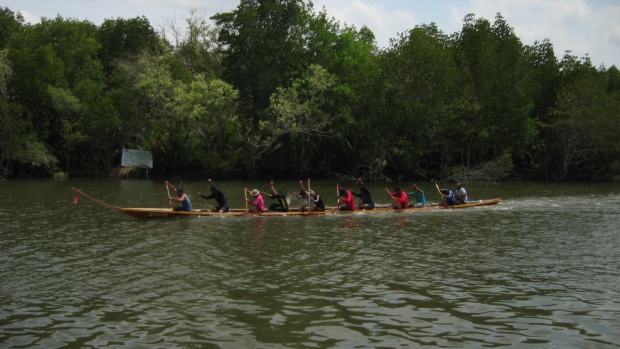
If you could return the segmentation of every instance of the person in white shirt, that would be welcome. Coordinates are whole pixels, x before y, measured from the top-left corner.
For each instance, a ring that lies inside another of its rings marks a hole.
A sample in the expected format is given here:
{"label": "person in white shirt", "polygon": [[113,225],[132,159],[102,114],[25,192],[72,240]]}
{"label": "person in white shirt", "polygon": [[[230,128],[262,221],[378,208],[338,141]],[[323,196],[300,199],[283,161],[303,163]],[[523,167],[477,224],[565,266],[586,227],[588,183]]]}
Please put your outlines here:
{"label": "person in white shirt", "polygon": [[457,183],[456,184],[456,188],[455,192],[456,204],[464,204],[468,203],[468,198],[466,189],[462,187],[460,182],[459,182]]}

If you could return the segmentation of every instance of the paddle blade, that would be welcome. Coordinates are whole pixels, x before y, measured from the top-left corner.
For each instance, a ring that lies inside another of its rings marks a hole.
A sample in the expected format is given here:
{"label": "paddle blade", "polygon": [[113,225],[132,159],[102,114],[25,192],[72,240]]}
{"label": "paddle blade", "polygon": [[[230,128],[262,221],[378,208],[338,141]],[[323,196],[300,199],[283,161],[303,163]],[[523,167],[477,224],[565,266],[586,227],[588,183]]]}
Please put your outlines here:
{"label": "paddle blade", "polygon": [[79,199],[79,193],[76,192],[76,194],[73,200],[74,204],[77,204]]}

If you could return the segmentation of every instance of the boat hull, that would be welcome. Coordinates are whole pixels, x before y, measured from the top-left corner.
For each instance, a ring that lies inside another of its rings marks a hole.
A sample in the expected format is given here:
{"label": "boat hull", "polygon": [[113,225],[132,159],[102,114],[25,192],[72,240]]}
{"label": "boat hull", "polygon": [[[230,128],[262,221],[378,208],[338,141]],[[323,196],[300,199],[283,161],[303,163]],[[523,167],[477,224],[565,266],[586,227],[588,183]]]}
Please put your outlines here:
{"label": "boat hull", "polygon": [[429,211],[445,209],[454,210],[482,206],[495,205],[502,201],[501,197],[496,199],[482,200],[460,205],[444,207],[437,205],[430,205],[420,208],[392,209],[394,208],[381,207],[370,210],[346,211],[342,211],[337,208],[329,208],[325,211],[305,212],[301,212],[297,210],[286,212],[265,212],[261,213],[251,212],[247,213],[243,210],[239,209],[235,209],[225,213],[213,212],[206,210],[180,211],[175,211],[169,208],[120,208],[120,212],[139,219],[170,218],[198,216],[203,216],[207,217],[216,216],[232,216],[234,217],[247,216],[267,217],[272,216],[312,216],[325,215],[344,214],[365,213],[369,214],[376,213],[397,213],[417,211]]}

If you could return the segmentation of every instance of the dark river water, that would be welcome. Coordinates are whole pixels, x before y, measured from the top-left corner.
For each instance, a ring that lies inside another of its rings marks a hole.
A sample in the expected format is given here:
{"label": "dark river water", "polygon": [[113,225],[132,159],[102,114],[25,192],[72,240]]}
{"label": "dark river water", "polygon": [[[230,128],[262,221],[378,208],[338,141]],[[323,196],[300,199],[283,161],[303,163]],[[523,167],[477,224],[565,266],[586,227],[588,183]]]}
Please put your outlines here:
{"label": "dark river water", "polygon": [[[95,204],[83,197],[74,205],[72,187],[76,187],[95,197],[122,207],[169,207],[162,181],[70,179],[0,182],[0,348],[80,348],[85,347],[152,348],[396,348],[426,347],[617,348],[620,340],[620,183],[503,183],[496,186],[466,186],[472,200],[502,197],[500,205],[467,209],[401,213],[338,215],[306,217],[212,217],[177,219],[138,220]],[[219,182],[234,207],[243,207],[243,187],[263,189],[267,183]],[[313,183],[313,189],[326,198],[327,205],[335,205],[334,183]],[[370,185],[379,203],[389,203],[383,183]],[[436,190],[429,183],[418,183],[432,202],[439,200]],[[188,181],[183,185],[192,197],[205,183]],[[276,187],[289,195],[295,190],[296,182],[276,183]],[[193,205],[203,209],[210,204],[201,198]]]}

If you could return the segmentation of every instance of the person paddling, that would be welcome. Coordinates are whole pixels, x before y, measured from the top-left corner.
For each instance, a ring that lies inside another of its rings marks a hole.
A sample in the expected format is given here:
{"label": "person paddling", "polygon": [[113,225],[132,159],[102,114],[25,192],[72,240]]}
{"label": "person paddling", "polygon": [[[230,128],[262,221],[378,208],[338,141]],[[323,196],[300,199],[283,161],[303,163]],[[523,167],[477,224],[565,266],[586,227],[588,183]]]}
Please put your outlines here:
{"label": "person paddling", "polygon": [[244,187],[244,191],[250,194],[253,198],[252,200],[248,199],[245,201],[253,205],[255,207],[249,208],[250,213],[251,212],[259,212],[261,213],[265,211],[265,206],[263,198],[260,192],[256,189],[250,190]]}
{"label": "person paddling", "polygon": [[[321,197],[312,190],[306,191],[303,185],[303,181],[300,181],[298,186],[302,189],[297,193],[292,194],[297,198],[303,201],[308,204],[302,205],[299,209],[299,211],[304,212],[325,211],[325,205]],[[310,183],[310,180],[307,181]]]}
{"label": "person paddling", "polygon": [[468,198],[466,189],[462,187],[460,182],[456,182],[455,200],[456,204],[467,204],[468,202]]}
{"label": "person paddling", "polygon": [[303,181],[300,180],[299,185],[300,191],[293,194],[297,199],[301,200],[305,203],[300,206],[299,211],[303,212],[312,211],[314,210],[314,200],[312,199],[309,191],[306,191],[303,185]]}
{"label": "person paddling", "polygon": [[316,193],[312,190],[310,190],[309,195],[310,195],[313,206],[313,211],[325,211],[326,209],[325,205],[321,197]]}
{"label": "person paddling", "polygon": [[211,195],[206,196],[202,194],[202,192],[197,193],[205,200],[211,199],[215,199],[218,205],[219,206],[212,206],[210,210],[214,212],[218,212],[222,213],[225,212],[229,212],[230,207],[229,206],[228,201],[223,191],[216,187],[213,183],[211,179],[207,179],[210,185],[210,189]]}
{"label": "person paddling", "polygon": [[435,183],[437,189],[439,193],[442,198],[442,206],[446,207],[449,206],[453,206],[456,204],[456,200],[453,191],[447,188],[441,189],[439,187],[437,183]]}
{"label": "person paddling", "polygon": [[424,191],[419,188],[416,184],[413,184],[413,187],[414,191],[407,194],[414,197],[416,201],[416,203],[414,204],[410,204],[410,207],[414,207],[418,208],[425,207],[426,205],[426,201]]}
{"label": "person paddling", "polygon": [[173,208],[174,211],[192,211],[192,205],[188,196],[184,193],[183,189],[178,189],[173,186],[173,185],[166,181],[166,185],[173,189],[176,193],[178,197],[179,198],[174,198],[169,195],[169,192],[168,195],[168,200],[171,201],[176,201],[181,203],[181,205]]}
{"label": "person paddling", "polygon": [[263,194],[267,195],[269,198],[277,200],[277,202],[270,205],[268,209],[269,212],[288,212],[289,210],[288,201],[287,203],[286,197],[281,191],[277,191],[274,187],[272,180],[270,183],[271,190],[271,194],[263,192]]}
{"label": "person paddling", "polygon": [[354,211],[357,209],[355,199],[351,190],[344,190],[341,186],[337,184],[337,187],[339,194],[338,200],[344,205],[339,208],[339,210],[344,211]]}
{"label": "person paddling", "polygon": [[389,196],[393,198],[395,202],[392,206],[392,208],[399,209],[401,209],[408,208],[409,204],[406,191],[402,191],[400,187],[396,187],[394,192],[390,192],[386,187],[385,189]]}
{"label": "person paddling", "polygon": [[358,209],[363,210],[371,210],[375,208],[375,202],[373,197],[370,191],[367,187],[363,182],[361,178],[358,178],[358,182],[363,186],[360,188],[360,192],[359,194],[354,192],[352,192],[353,195],[358,197],[363,201],[358,205]]}

